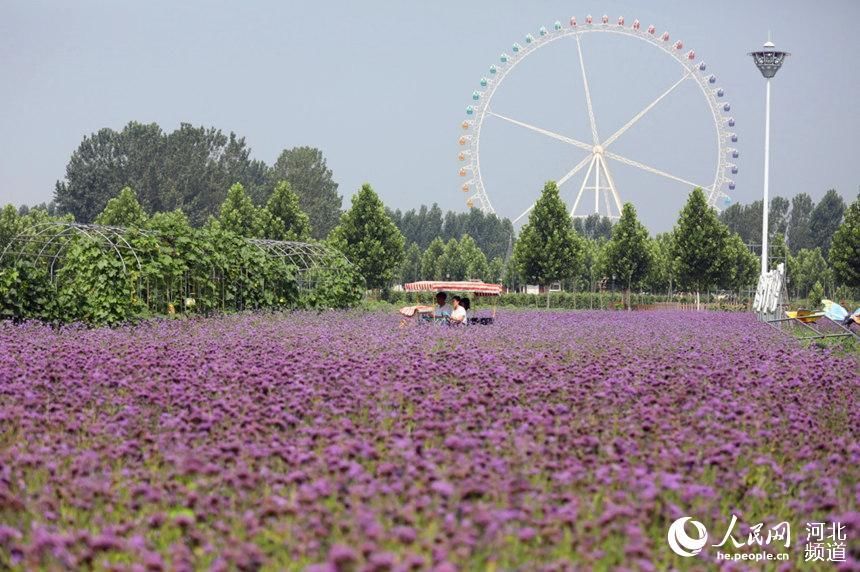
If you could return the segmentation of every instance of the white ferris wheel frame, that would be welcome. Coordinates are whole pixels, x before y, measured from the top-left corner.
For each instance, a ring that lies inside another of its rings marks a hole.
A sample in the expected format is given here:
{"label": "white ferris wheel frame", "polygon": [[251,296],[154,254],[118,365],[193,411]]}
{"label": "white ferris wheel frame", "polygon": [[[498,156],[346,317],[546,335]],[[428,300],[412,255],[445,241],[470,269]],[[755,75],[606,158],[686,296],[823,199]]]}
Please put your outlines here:
{"label": "white ferris wheel frame", "polygon": [[[480,145],[483,124],[486,118],[493,117],[588,151],[588,155],[556,181],[560,188],[586,166],[587,171],[570,212],[571,217],[582,216],[576,212],[586,191],[594,191],[594,212],[600,214],[600,195],[603,194],[606,216],[617,219],[623,206],[607,162],[607,158],[691,187],[701,187],[705,192],[710,206],[717,207],[720,199],[731,199],[722,189],[727,184],[732,191],[735,183],[725,172],[737,173],[737,167],[728,158],[738,158],[739,152],[728,144],[737,141],[737,135],[728,128],[734,127],[734,119],[722,114],[731,110],[730,104],[718,101],[724,94],[722,88],[715,87],[716,77],[706,72],[707,64],[695,62],[695,51],[684,52],[682,41],[671,42],[668,32],[658,33],[653,25],[643,30],[638,20],[626,27],[622,16],[613,25],[604,14],[599,23],[587,16],[585,24],[579,25],[573,17],[566,28],[557,21],[552,28],[541,27],[537,36],[527,35],[524,44],[514,43],[511,55],[503,53],[498,64],[491,66],[489,75],[481,80],[482,91],[473,92],[473,104],[467,108],[467,119],[461,124],[465,134],[458,139],[462,149],[459,155],[461,162],[460,175],[467,178],[461,189],[468,194],[467,205],[476,207],[487,213],[496,213],[488,195],[481,174]],[[601,141],[598,136],[580,38],[584,34],[597,32],[614,33],[639,39],[657,47],[681,65],[683,72],[679,79],[614,133]],[[693,80],[702,92],[710,110],[716,133],[716,170],[711,185],[693,182],[609,151],[608,147],[686,80]],[[521,61],[541,48],[561,39],[572,37],[576,41],[593,143],[584,142],[493,112],[490,106],[493,96],[504,80]],[[532,210],[534,203],[512,222],[517,223]]]}

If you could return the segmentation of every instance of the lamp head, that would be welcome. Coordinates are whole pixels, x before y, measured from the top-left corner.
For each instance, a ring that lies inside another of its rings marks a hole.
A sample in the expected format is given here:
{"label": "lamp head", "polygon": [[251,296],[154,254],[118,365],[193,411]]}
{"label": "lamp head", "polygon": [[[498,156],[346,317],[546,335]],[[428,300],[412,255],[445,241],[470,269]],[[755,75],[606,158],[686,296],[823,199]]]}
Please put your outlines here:
{"label": "lamp head", "polygon": [[774,77],[783,64],[786,57],[791,54],[785,52],[776,50],[775,45],[769,38],[763,45],[763,50],[748,53],[753,59],[756,65],[764,77],[768,79]]}

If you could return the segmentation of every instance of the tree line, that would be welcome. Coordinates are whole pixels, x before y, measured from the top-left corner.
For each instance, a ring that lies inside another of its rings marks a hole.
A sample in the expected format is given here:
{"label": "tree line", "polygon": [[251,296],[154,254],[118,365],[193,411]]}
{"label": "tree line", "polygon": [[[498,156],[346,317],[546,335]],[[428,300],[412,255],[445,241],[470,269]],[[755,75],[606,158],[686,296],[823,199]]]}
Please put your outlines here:
{"label": "tree line", "polygon": [[[218,130],[185,124],[167,134],[157,124],[130,123],[120,132],[105,128],[86,137],[71,156],[64,181],[57,181],[54,201],[37,209],[49,216],[72,216],[76,221],[120,224],[105,217],[104,211],[111,199],[131,203],[129,196],[114,197],[119,188],[134,189],[134,200],[144,215],[180,211],[192,227],[211,226],[213,221],[235,236],[291,240],[324,240],[343,251],[355,263],[369,288],[383,290],[397,283],[426,279],[478,279],[504,283],[513,290],[525,284],[560,282],[566,290],[581,291],[617,287],[653,292],[700,291],[715,288],[738,291],[753,286],[757,276],[757,255],[748,248],[760,241],[762,202],[733,205],[718,215],[693,193],[673,231],[650,237],[629,205],[616,224],[598,215],[573,219],[561,215],[549,184],[518,238],[510,221],[473,208],[466,212],[445,212],[436,204],[403,211],[388,209],[368,184],[353,197],[351,208],[344,212],[337,184],[320,150],[302,146],[284,150],[272,167],[252,158],[244,138]],[[771,258],[787,260],[791,294],[805,298],[815,287],[833,293],[838,286],[857,287],[852,275],[859,255],[835,239],[849,221],[851,210],[833,189],[817,205],[803,192],[790,200],[776,196],[770,203]],[[568,249],[567,236],[575,237]]]}
{"label": "tree line", "polygon": [[[577,229],[600,229],[600,219],[573,221],[553,182],[548,182],[512,248],[511,256],[488,258],[469,233],[446,241],[436,235],[422,252],[416,241],[410,244],[370,184],[362,186],[325,240],[352,261],[351,278],[332,278],[310,303],[328,307],[356,303],[358,279],[363,288],[384,290],[401,281],[424,279],[481,279],[503,282],[513,289],[526,283],[548,285],[559,282],[572,291],[597,290],[612,285],[624,289],[629,306],[631,291],[671,292],[680,288],[697,294],[714,288],[737,291],[754,286],[759,272],[759,258],[708,204],[701,189],[693,190],[672,231],[652,237],[638,220],[633,204],[625,204],[619,221],[610,227],[609,237],[594,230],[590,238]],[[310,240],[310,223],[288,181],[278,181],[264,205],[257,205],[241,183],[231,185],[215,216],[196,229],[181,209],[149,215],[131,188],[125,188],[93,219],[96,224],[153,231],[168,239],[167,250],[150,244],[143,233],[135,238],[154,254],[145,262],[158,270],[150,274],[162,281],[160,298],[170,304],[180,304],[183,281],[187,290],[188,274],[197,268],[195,292],[213,292],[201,305],[226,308],[295,306],[297,300],[290,276],[247,248],[242,238],[267,238],[275,240]],[[42,275],[34,282],[35,269],[4,258],[0,274],[0,300],[7,315],[62,316],[112,323],[134,312],[135,294],[114,263],[84,241],[65,253],[73,269],[66,290],[54,292],[57,300],[46,302],[51,295]],[[798,286],[804,272],[820,280],[822,263],[833,278],[830,287],[859,288],[860,282],[860,197],[847,208],[844,219],[832,235],[826,261],[817,247],[791,254],[778,231],[774,236],[774,250],[783,249]],[[10,204],[0,211],[0,248],[7,246],[24,227],[47,221],[72,221],[71,215],[50,215],[45,208],[33,208],[23,217]],[[267,281],[281,289],[269,291],[261,285]],[[262,267],[269,278],[253,276]]]}
{"label": "tree line", "polygon": [[[819,248],[826,258],[833,236],[839,227],[847,207],[843,198],[832,188],[825,193],[823,198],[816,204],[807,193],[799,193],[790,200],[778,196],[771,199],[769,209],[768,237],[770,241],[780,235],[792,254],[796,254],[801,250]],[[745,205],[740,203],[733,204],[720,213],[720,219],[747,244],[760,244],[762,235],[762,200]]]}
{"label": "tree line", "polygon": [[134,189],[143,208],[148,213],[167,212],[181,208],[193,226],[202,226],[210,216],[216,215],[231,185],[239,182],[255,204],[264,205],[280,181],[287,181],[298,197],[300,208],[308,215],[311,236],[320,239],[325,237],[338,222],[342,205],[342,199],[321,151],[310,147],[297,147],[283,150],[272,167],[250,157],[251,150],[244,138],[212,127],[196,127],[183,122],[178,129],[168,133],[155,123],[146,124],[131,122],[120,131],[105,128],[86,136],[71,156],[66,168],[65,179],[56,183],[53,205],[46,205],[46,210],[71,215],[79,222],[92,222],[119,190],[126,187]]}
{"label": "tree line", "polygon": [[[712,288],[738,291],[755,284],[760,271],[759,258],[750,249],[740,234],[736,232],[709,206],[701,189],[692,192],[672,231],[651,238],[637,219],[634,207],[625,203],[619,222],[612,228],[610,239],[587,239],[577,232],[567,215],[554,183],[548,182],[516,244],[512,268],[519,278],[543,284],[565,280],[575,286],[597,270],[597,276],[610,277],[629,293],[634,288],[682,288],[697,294]],[[835,193],[828,193],[817,208],[810,209],[809,228],[813,236],[826,238],[827,260],[820,245],[811,249],[800,247],[795,256],[788,248],[782,233],[792,228],[790,224],[782,231],[777,223],[770,262],[775,265],[781,258],[787,260],[789,277],[794,276],[794,291],[805,297],[815,286],[811,282],[829,275],[828,293],[835,298],[856,299],[851,290],[860,287],[860,196],[846,211],[834,197]],[[824,222],[822,212],[837,217]],[[818,301],[824,292],[819,283]],[[802,196],[799,204],[808,204]],[[750,212],[742,207],[734,211]],[[802,227],[796,220],[795,229]]]}
{"label": "tree line", "polygon": [[422,251],[427,249],[432,241],[438,238],[447,243],[452,239],[460,239],[465,235],[470,236],[488,259],[507,256],[515,230],[510,220],[506,218],[500,218],[494,214],[486,214],[475,207],[466,212],[443,211],[435,202],[430,208],[422,204],[419,209],[411,209],[404,212],[387,210],[389,215],[404,236],[407,245],[415,245]]}
{"label": "tree line", "polygon": [[[775,197],[771,200],[769,210],[769,253],[772,264],[783,260],[787,265],[789,294],[793,297],[821,299],[825,294],[835,295],[838,286],[848,283],[845,279],[847,268],[839,261],[839,252],[833,261],[830,255],[834,239],[850,208],[835,190],[829,189],[817,205],[807,193],[799,193],[790,200],[782,197]],[[762,225],[762,200],[747,204],[734,204],[720,213],[720,219],[747,244],[760,245]],[[860,264],[860,255],[855,255],[853,266]]]}

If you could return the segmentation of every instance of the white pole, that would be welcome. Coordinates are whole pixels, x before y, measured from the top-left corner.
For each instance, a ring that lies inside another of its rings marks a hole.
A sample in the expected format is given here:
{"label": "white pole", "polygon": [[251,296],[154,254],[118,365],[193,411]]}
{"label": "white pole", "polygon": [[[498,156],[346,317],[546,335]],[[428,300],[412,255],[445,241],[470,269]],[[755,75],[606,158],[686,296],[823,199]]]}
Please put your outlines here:
{"label": "white pole", "polygon": [[595,160],[598,162],[597,167],[595,170],[595,214],[599,214],[599,200],[600,178],[600,172],[599,155],[595,155]]}
{"label": "white pole", "polygon": [[763,208],[762,227],[762,242],[761,265],[761,274],[764,275],[768,272],[768,246],[769,190],[769,142],[770,120],[770,79],[768,78],[766,82],[766,107],[765,130],[765,147],[764,170]]}

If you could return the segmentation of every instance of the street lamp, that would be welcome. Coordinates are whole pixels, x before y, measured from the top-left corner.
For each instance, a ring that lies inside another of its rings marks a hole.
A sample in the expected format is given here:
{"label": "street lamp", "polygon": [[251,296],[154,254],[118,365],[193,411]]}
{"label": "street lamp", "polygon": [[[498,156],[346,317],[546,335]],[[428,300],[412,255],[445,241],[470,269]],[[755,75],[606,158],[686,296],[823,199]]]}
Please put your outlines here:
{"label": "street lamp", "polygon": [[764,178],[762,234],[761,275],[767,274],[768,268],[768,225],[769,203],[768,195],[769,189],[769,142],[770,120],[770,95],[771,91],[770,82],[782,65],[788,52],[777,51],[773,42],[769,39],[763,46],[763,50],[749,53],[758,68],[766,80],[766,104]]}

